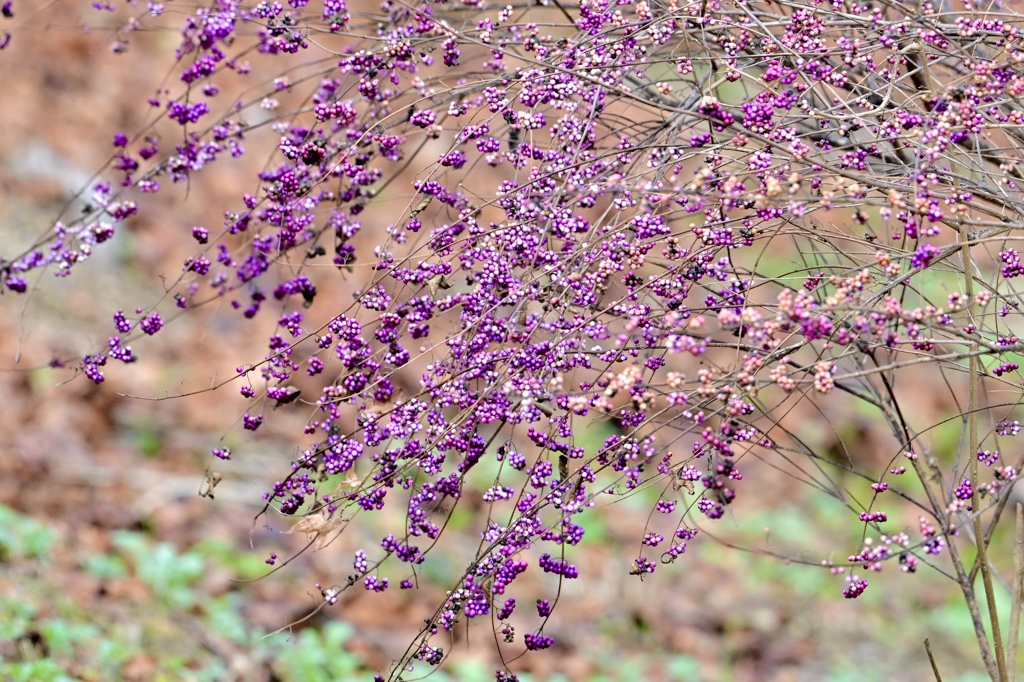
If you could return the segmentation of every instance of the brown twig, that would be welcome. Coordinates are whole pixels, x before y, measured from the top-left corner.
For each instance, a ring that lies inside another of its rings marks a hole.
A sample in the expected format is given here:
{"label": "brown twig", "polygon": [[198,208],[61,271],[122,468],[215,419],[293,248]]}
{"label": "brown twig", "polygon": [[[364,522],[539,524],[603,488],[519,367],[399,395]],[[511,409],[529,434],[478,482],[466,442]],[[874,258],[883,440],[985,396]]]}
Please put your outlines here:
{"label": "brown twig", "polygon": [[924,644],[927,655],[932,668],[933,674],[936,682],[943,682],[940,674],[931,648],[929,638],[924,638]]}
{"label": "brown twig", "polygon": [[1022,596],[1022,581],[1024,581],[1024,505],[1016,503],[1016,533],[1014,551],[1014,564],[1012,590],[1012,607],[1010,619],[1007,646],[1007,666],[1011,680],[1016,679],[1016,655],[1019,632],[1019,620]]}
{"label": "brown twig", "polygon": [[[980,514],[975,514],[973,520],[977,551],[977,562],[980,566],[994,645],[997,677],[992,677],[1000,682],[1008,682],[1005,652],[1004,651],[994,590]],[[979,449],[978,426],[978,403],[979,363],[977,355],[969,358],[969,391],[967,412],[968,432],[967,453],[971,463],[970,475],[972,489],[971,510],[980,509],[978,459],[974,453]],[[974,269],[969,246],[964,244],[961,249],[966,294],[968,298],[974,298]],[[964,226],[960,225],[961,240],[967,237]],[[976,349],[976,345],[972,343],[972,348]],[[989,667],[990,675],[994,671]]]}

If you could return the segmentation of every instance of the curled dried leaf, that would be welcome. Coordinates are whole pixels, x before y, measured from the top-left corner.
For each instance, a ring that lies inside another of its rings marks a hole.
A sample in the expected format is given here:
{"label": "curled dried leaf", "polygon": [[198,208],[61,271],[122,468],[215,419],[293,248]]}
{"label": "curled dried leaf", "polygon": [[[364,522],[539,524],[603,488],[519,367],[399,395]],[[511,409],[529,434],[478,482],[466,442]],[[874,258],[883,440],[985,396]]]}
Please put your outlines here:
{"label": "curled dried leaf", "polygon": [[427,284],[432,296],[435,296],[439,288],[440,289],[445,290],[451,288],[451,284],[447,280],[444,275],[438,274],[427,281]]}
{"label": "curled dried leaf", "polygon": [[324,510],[324,511],[306,516],[296,523],[292,528],[287,531],[290,534],[297,533],[312,534],[317,537],[317,549],[322,548],[328,540],[328,535],[342,525],[343,520],[332,515]]}
{"label": "curled dried leaf", "polygon": [[423,212],[427,208],[434,198],[434,195],[429,195],[422,200],[412,209],[410,214],[412,218]]}
{"label": "curled dried leaf", "polygon": [[214,500],[214,490],[221,481],[223,476],[218,472],[214,471],[207,474],[202,487],[199,493],[200,497],[207,497]]}

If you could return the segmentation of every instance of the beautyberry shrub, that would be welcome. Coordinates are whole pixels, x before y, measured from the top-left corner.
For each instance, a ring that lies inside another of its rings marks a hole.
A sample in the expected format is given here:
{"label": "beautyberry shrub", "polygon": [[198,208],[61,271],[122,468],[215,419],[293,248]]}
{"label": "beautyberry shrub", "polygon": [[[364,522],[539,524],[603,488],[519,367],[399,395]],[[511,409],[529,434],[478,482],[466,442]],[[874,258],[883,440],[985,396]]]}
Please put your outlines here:
{"label": "beautyberry shrub", "polygon": [[[91,257],[167,183],[201,183],[256,141],[270,139],[277,151],[217,224],[181,226],[189,256],[160,304],[114,314],[108,343],[67,364],[98,384],[125,363],[179,314],[214,300],[227,300],[240,316],[273,325],[264,358],[244,358],[230,381],[252,404],[239,426],[255,432],[280,409],[311,410],[291,466],[265,494],[267,511],[300,518],[305,531],[328,536],[358,514],[400,509],[402,521],[375,546],[357,551],[348,581],[319,588],[326,606],[347,589],[407,589],[444,541],[445,516],[459,503],[473,507],[481,541],[472,561],[391,674],[393,680],[416,661],[439,665],[447,654],[433,640],[466,620],[488,620],[510,649],[544,650],[556,643],[542,628],[556,610],[555,593],[535,596],[541,627],[533,627],[506,592],[527,571],[549,574],[555,585],[586,576],[573,557],[595,505],[654,486],[662,496],[623,568],[642,579],[679,558],[702,524],[720,519],[741,493],[747,462],[812,463],[801,477],[842,501],[866,535],[864,547],[830,571],[844,576],[835,591],[852,600],[869,588],[869,576],[894,559],[905,573],[946,556],[970,602],[974,571],[958,554],[959,530],[973,523],[983,551],[1022,463],[1001,461],[999,441],[1017,436],[1016,400],[984,397],[1019,384],[1019,255],[1009,245],[1024,209],[1016,151],[1023,142],[1024,45],[1020,16],[931,3],[674,0],[487,5],[473,1],[383,2],[219,0],[172,18],[158,5],[94,8],[126,19],[111,48],[124,54],[139,27],[176,25],[175,78],[142,102],[162,119],[141,135],[113,131],[112,161],[89,191],[93,211],[60,224],[30,249],[0,258],[0,281],[11,295],[24,294],[34,270],[66,276]],[[862,402],[892,429],[891,453],[879,467],[852,458],[843,468],[870,484],[868,497],[851,493],[826,475],[822,455],[793,431],[793,408]],[[942,370],[961,406],[967,456],[940,462],[897,379],[923,366]],[[908,499],[917,504],[913,533],[885,529]],[[584,436],[597,420],[611,421],[615,433],[599,444]],[[989,673],[998,667],[981,625],[979,639]],[[246,456],[218,445],[210,456],[225,460]],[[900,483],[907,473],[918,477],[921,493]],[[467,481],[477,473],[487,479],[483,494]],[[28,36],[4,33],[3,50]]]}

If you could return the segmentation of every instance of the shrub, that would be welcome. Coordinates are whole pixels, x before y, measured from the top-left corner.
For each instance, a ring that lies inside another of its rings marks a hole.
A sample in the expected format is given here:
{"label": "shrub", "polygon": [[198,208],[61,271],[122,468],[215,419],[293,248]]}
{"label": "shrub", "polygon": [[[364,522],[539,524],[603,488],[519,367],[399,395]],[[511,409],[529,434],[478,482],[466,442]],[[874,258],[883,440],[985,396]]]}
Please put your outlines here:
{"label": "shrub", "polygon": [[[113,160],[90,190],[93,210],[0,264],[7,291],[24,294],[35,269],[68,275],[135,216],[163,183],[204,183],[252,140],[274,138],[275,158],[257,173],[257,190],[224,207],[224,223],[191,228],[192,248],[165,302],[114,315],[108,343],[66,364],[98,384],[180,312],[224,299],[244,317],[277,320],[265,359],[240,363],[229,384],[252,402],[241,428],[256,432],[275,417],[274,408],[312,410],[290,467],[266,494],[266,512],[299,518],[296,529],[326,541],[366,514],[401,508],[403,520],[375,546],[356,552],[350,577],[320,590],[328,606],[346,589],[413,589],[420,566],[445,547],[444,526],[456,505],[470,506],[482,539],[472,561],[390,674],[394,680],[415,660],[440,665],[446,654],[433,637],[467,620],[486,618],[509,651],[550,649],[554,641],[543,632],[559,591],[538,606],[541,626],[525,633],[507,588],[528,570],[574,581],[573,547],[585,539],[583,520],[599,500],[651,488],[663,491],[627,569],[641,579],[682,555],[704,521],[719,519],[740,492],[746,461],[763,460],[844,503],[865,537],[844,562],[825,562],[845,598],[858,598],[887,563],[913,574],[923,562],[948,573],[964,592],[988,675],[1003,680],[1012,664],[996,614],[984,623],[977,602],[995,600],[987,549],[1022,464],[1001,455],[1019,431],[1019,298],[1014,280],[1024,273],[1014,242],[1023,210],[1019,161],[1024,78],[1020,15],[953,3],[642,1],[485,5],[474,0],[349,6],[342,0],[245,3],[220,0],[170,19],[155,2],[133,13],[111,47],[124,54],[141,27],[179,24],[175,83],[148,100],[162,120],[138,134],[115,133]],[[883,453],[832,452],[799,436],[800,419],[837,419],[854,405],[879,415],[892,433]],[[929,434],[947,419],[963,426],[953,452],[939,452]],[[919,393],[945,385],[957,413],[936,414]],[[582,437],[599,420],[611,420],[616,432],[595,446]],[[466,483],[474,470],[489,481],[482,495]],[[211,455],[225,460],[242,455],[220,444]],[[913,531],[900,532],[894,514],[913,519]]]}

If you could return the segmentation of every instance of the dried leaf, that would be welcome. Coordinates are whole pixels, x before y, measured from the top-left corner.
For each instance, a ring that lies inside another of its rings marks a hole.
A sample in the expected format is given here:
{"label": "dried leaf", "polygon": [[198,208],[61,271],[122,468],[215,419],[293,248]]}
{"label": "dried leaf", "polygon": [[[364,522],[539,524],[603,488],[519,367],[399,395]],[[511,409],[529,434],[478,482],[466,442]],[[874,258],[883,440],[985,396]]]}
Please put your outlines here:
{"label": "dried leaf", "polygon": [[221,481],[223,476],[218,472],[215,471],[208,474],[205,479],[199,494],[202,497],[207,497],[214,500],[214,490]]}
{"label": "dried leaf", "polygon": [[[334,517],[329,513],[325,511],[320,513],[305,516],[288,531],[289,534],[296,533],[314,534],[323,536],[338,528],[342,523],[342,519]],[[322,538],[318,546],[319,548],[326,538]]]}
{"label": "dried leaf", "polygon": [[435,296],[438,289],[447,289],[451,288],[451,284],[447,280],[444,275],[438,274],[427,281],[427,285],[431,293],[431,296]]}
{"label": "dried leaf", "polygon": [[691,495],[695,494],[695,487],[693,481],[687,479],[677,478],[673,483],[673,487],[674,491],[678,492],[682,489],[686,489]]}
{"label": "dried leaf", "polygon": [[428,195],[422,200],[412,209],[410,214],[412,218],[423,212],[427,208],[434,198],[434,195]]}

